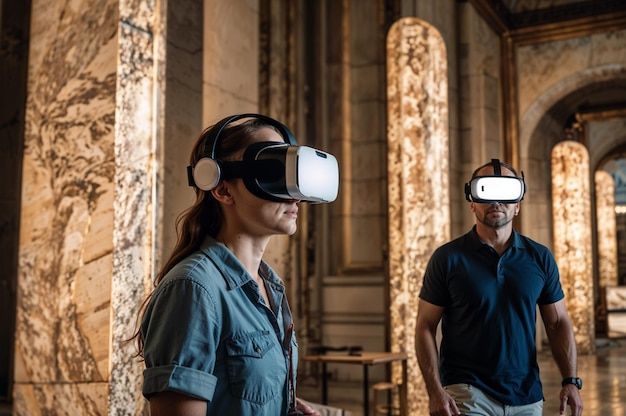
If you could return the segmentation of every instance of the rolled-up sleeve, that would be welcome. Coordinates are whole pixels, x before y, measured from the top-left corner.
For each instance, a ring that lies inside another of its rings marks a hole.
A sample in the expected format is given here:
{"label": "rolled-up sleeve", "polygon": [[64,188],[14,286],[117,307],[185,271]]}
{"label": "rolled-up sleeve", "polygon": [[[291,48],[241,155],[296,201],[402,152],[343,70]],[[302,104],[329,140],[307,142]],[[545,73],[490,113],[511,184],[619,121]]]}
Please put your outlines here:
{"label": "rolled-up sleeve", "polygon": [[144,358],[146,367],[144,374],[143,395],[148,398],[153,394],[170,390],[208,401],[212,400],[218,379],[212,374],[215,367],[217,341],[219,337],[219,331],[216,305],[207,289],[195,280],[181,278],[165,282],[155,291],[144,316],[142,324],[142,330],[144,337]]}
{"label": "rolled-up sleeve", "polygon": [[144,371],[144,381],[142,393],[146,397],[158,392],[170,390],[182,393],[202,400],[211,401],[214,394],[217,381],[217,378],[211,374],[191,368],[174,365],[164,365],[161,366],[149,368]]}

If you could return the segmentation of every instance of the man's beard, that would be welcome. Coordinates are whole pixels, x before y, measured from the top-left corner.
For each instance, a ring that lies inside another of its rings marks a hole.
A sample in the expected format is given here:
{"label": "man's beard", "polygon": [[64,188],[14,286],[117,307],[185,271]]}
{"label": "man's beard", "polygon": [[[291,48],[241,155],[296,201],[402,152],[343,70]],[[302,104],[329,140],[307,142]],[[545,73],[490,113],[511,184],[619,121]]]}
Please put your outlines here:
{"label": "man's beard", "polygon": [[[485,213],[481,219],[478,215],[477,219],[483,224],[489,227],[497,229],[504,227],[508,224],[513,220],[513,216],[509,217],[508,212],[502,209],[500,204],[492,204],[489,209]],[[501,212],[504,216],[501,218],[491,220],[488,218],[492,210],[496,209]]]}

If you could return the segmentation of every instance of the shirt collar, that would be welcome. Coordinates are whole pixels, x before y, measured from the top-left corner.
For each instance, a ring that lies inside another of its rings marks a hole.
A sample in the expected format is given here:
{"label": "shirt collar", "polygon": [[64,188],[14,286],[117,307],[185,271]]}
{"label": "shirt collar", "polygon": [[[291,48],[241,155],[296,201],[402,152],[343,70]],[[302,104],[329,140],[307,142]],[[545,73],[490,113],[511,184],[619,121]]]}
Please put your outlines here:
{"label": "shirt collar", "polygon": [[[199,249],[208,256],[220,271],[230,290],[240,287],[253,280],[252,276],[247,272],[241,263],[227,247],[213,238],[214,237],[207,236]],[[274,285],[281,287],[283,286],[282,282],[272,268],[262,259],[259,269],[260,275]]]}
{"label": "shirt collar", "polygon": [[[480,239],[476,231],[476,226],[475,224],[467,235],[466,243],[471,249],[478,250],[482,248],[484,244]],[[519,234],[513,228],[512,233],[512,243],[510,247],[519,248],[524,248]]]}

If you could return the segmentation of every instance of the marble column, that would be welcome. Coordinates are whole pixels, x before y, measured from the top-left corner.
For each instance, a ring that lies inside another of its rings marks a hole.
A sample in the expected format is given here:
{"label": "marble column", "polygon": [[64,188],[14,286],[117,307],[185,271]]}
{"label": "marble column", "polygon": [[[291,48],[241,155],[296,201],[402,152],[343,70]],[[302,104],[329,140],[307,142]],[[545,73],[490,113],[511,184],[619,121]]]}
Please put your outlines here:
{"label": "marble column", "polygon": [[602,170],[597,170],[594,175],[595,182],[596,208],[597,249],[598,257],[598,279],[600,288],[604,288],[618,285],[618,269],[617,228],[615,206],[615,182],[610,173]]}
{"label": "marble column", "polygon": [[594,298],[591,229],[589,154],[585,146],[580,143],[569,140],[564,140],[553,147],[551,156],[552,170],[552,202],[554,234],[554,254],[560,273],[568,312],[572,321],[579,354],[589,354],[595,352]]}
{"label": "marble column", "polygon": [[[426,265],[433,250],[450,239],[450,216],[448,162],[449,158],[448,119],[448,89],[446,48],[441,35],[433,26],[418,18],[402,18],[391,27],[387,40],[388,153],[390,320],[392,351],[405,351],[409,354],[408,367],[408,395],[409,415],[428,414],[428,398],[415,353],[415,322],[419,294]],[[393,373],[394,381],[400,382],[401,375],[397,365]]]}

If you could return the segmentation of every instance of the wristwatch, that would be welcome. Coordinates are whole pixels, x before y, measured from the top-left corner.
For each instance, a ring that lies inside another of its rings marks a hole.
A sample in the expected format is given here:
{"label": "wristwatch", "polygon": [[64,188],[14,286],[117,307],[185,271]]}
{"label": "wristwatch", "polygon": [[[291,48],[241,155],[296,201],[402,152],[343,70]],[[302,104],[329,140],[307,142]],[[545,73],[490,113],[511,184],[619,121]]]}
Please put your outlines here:
{"label": "wristwatch", "polygon": [[562,382],[562,386],[564,386],[568,384],[572,384],[576,386],[579,390],[582,388],[582,379],[578,377],[567,377],[569,378],[564,378]]}

